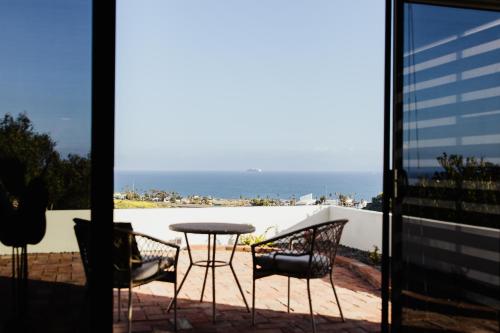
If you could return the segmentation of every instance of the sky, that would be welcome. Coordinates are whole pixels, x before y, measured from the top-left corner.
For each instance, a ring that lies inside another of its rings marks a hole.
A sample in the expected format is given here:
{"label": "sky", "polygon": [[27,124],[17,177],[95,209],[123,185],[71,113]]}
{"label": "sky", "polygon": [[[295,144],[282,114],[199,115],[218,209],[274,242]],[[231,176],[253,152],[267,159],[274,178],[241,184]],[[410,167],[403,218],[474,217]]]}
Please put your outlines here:
{"label": "sky", "polygon": [[[245,170],[249,168],[278,171],[380,171],[382,167],[384,14],[384,0],[333,1],[329,0],[153,0],[141,1],[117,0],[117,15],[115,165],[117,170]],[[57,143],[56,148],[64,155],[71,153],[86,155],[90,149],[91,97],[91,0],[2,0],[0,7],[0,114],[26,112],[39,132],[49,133]]]}
{"label": "sky", "polygon": [[384,2],[380,0],[333,1],[275,0],[262,1],[238,0],[157,0],[139,1],[117,0],[116,114],[116,134],[115,165],[118,170],[243,170],[250,168],[278,171],[382,171],[383,109]]}
{"label": "sky", "polygon": [[15,116],[24,111],[32,121],[36,131],[50,134],[57,144],[56,149],[64,156],[70,153],[86,156],[90,151],[91,111],[91,6],[89,0],[1,0],[0,8],[0,118],[7,113]]}

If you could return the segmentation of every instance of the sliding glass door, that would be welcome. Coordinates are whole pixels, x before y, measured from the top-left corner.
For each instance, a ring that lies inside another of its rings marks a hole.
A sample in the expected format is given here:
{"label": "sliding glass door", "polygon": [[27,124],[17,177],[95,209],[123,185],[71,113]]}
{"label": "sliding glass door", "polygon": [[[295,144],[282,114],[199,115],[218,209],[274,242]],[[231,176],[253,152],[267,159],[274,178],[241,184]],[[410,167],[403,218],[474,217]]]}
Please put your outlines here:
{"label": "sliding glass door", "polygon": [[396,8],[396,81],[394,119],[394,147],[393,160],[397,184],[393,198],[392,253],[392,322],[394,332],[420,332],[439,331],[466,332],[476,330],[498,332],[500,304],[499,254],[500,234],[500,11],[439,6],[398,1]]}
{"label": "sliding glass door", "polygon": [[[95,3],[91,0],[9,0],[0,2],[0,291],[0,332],[65,332],[110,331],[112,317],[111,258],[113,165],[114,59],[115,8],[113,1]],[[78,239],[74,229],[74,218],[93,220],[84,236]]]}

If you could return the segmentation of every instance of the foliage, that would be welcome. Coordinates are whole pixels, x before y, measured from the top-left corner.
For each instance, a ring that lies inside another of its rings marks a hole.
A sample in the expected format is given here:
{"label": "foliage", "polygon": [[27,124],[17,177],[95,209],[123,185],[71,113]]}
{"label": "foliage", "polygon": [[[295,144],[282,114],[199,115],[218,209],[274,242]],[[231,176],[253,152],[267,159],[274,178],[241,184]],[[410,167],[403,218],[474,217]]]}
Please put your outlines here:
{"label": "foliage", "polygon": [[326,196],[322,195],[318,200],[317,199],[315,204],[317,205],[322,204],[324,204],[326,201]]}
{"label": "foliage", "polygon": [[354,196],[353,194],[349,195],[344,194],[336,192],[337,193],[335,193],[338,199],[338,204],[339,206],[350,207],[353,205],[353,200]]}
{"label": "foliage", "polygon": [[348,196],[343,194],[339,194],[338,196],[339,204],[342,206],[347,206],[347,203],[349,198]]}
{"label": "foliage", "polygon": [[251,245],[255,243],[258,243],[265,240],[266,238],[265,234],[258,235],[254,234],[250,234],[248,235],[242,235],[240,238],[240,244],[247,245]]}
{"label": "foliage", "polygon": [[255,198],[250,200],[250,204],[253,206],[279,206],[279,201],[275,199],[271,199],[267,198],[265,199],[259,198]]}
{"label": "foliage", "polygon": [[60,154],[55,150],[56,143],[49,135],[36,132],[31,121],[24,112],[15,118],[7,113],[0,121],[0,161],[15,160],[20,164],[24,173],[23,178],[26,184],[36,177],[41,177],[46,185],[49,193],[49,209],[84,209],[90,207],[90,156],[84,157],[70,154],[65,158],[61,158]]}
{"label": "foliage", "polygon": [[259,235],[255,234],[242,235],[240,238],[240,244],[246,245],[250,245],[261,242],[267,239],[267,233],[271,231],[271,230],[275,230],[275,233],[279,232],[278,231],[278,227],[276,226],[269,226],[263,233]]}
{"label": "foliage", "polygon": [[498,171],[498,167],[492,163],[484,161],[484,158],[478,159],[474,157],[467,157],[465,158],[461,155],[457,155],[453,154],[449,156],[444,152],[443,155],[437,158],[438,161],[444,170],[443,172],[436,172],[434,176],[435,179],[452,179],[456,181],[471,180],[486,180],[490,181],[500,179],[500,175],[495,171]]}
{"label": "foliage", "polygon": [[150,201],[162,201],[162,202],[166,199],[170,197],[169,193],[165,191],[156,189],[150,189],[144,193],[144,199]]}
{"label": "foliage", "polygon": [[[460,155],[442,153],[437,159],[442,169],[431,176],[420,176],[417,182],[408,186],[408,196],[425,198],[426,217],[448,221],[471,223],[486,223],[494,227],[496,226],[492,219],[486,216],[490,214],[497,214],[497,208],[499,203],[497,185],[500,178],[500,165],[483,160],[485,158],[467,157]],[[407,209],[405,213],[418,216],[421,212],[421,208],[409,204],[403,207]]]}
{"label": "foliage", "polygon": [[372,263],[376,265],[380,264],[381,262],[381,255],[379,252],[380,249],[375,245],[374,244],[372,252],[370,250],[368,256]]}
{"label": "foliage", "polygon": [[157,208],[162,207],[162,205],[149,201],[128,200],[114,200],[114,208],[117,209],[141,208]]}
{"label": "foliage", "polygon": [[124,190],[125,199],[130,200],[140,200],[141,198],[140,194],[136,191],[134,189],[130,189],[127,185]]}
{"label": "foliage", "polygon": [[371,199],[373,200],[367,204],[363,209],[368,210],[377,211],[382,212],[383,207],[382,202],[383,204],[383,193],[381,193]]}
{"label": "foliage", "polygon": [[182,198],[182,196],[178,193],[174,191],[173,191],[169,193],[170,197],[175,198],[175,200],[181,200]]}
{"label": "foliage", "polygon": [[198,196],[189,196],[189,201],[191,204],[200,205],[210,205],[212,204],[212,200],[209,197],[205,196],[202,197]]}
{"label": "foliage", "polygon": [[[71,154],[66,159],[58,160],[58,168],[53,169],[54,173],[52,180],[60,185],[59,191],[53,191],[53,208],[58,209],[82,209],[90,207],[90,178],[91,162],[89,157],[83,157]],[[56,185],[52,185],[53,190]],[[49,193],[51,185],[49,184]]]}

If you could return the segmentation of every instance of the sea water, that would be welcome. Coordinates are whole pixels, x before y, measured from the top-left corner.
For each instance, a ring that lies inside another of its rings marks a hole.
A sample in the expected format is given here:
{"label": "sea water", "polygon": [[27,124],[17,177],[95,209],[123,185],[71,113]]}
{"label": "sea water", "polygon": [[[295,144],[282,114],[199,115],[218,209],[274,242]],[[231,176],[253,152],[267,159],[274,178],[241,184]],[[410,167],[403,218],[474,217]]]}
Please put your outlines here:
{"label": "sea water", "polygon": [[115,192],[123,192],[127,187],[141,193],[151,189],[174,191],[183,196],[193,195],[208,196],[231,199],[246,198],[274,198],[285,199],[296,198],[311,193],[317,198],[324,195],[328,198],[336,198],[339,193],[353,197],[357,200],[363,199],[368,200],[382,192],[382,173],[372,172],[282,172],[214,171],[115,171]]}

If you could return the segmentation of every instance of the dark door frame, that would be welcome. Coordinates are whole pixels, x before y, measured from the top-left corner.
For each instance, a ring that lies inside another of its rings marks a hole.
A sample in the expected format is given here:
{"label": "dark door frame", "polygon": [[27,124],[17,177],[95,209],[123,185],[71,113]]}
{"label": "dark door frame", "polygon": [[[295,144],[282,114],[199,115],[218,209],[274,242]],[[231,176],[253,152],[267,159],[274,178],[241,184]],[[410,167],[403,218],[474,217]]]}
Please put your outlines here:
{"label": "dark door frame", "polygon": [[[401,198],[398,194],[398,184],[401,184],[402,177],[398,172],[402,165],[402,139],[403,129],[402,118],[403,110],[402,95],[403,83],[401,79],[403,71],[403,37],[404,3],[411,3],[469,9],[500,11],[500,1],[492,0],[386,0],[385,45],[384,105],[384,147],[383,200],[382,263],[382,309],[381,332],[399,332],[398,321],[400,324],[401,314],[401,305],[398,294],[401,290],[401,278],[400,271],[402,222],[401,209]],[[391,313],[389,313],[389,300],[392,304]],[[392,212],[392,221],[389,219]]]}
{"label": "dark door frame", "polygon": [[115,56],[116,0],[106,1],[93,0],[92,5],[92,123],[91,146],[91,251],[90,256],[92,264],[92,269],[89,281],[88,309],[89,321],[89,332],[113,332],[113,315],[112,252],[113,194],[114,170],[114,142]]}

